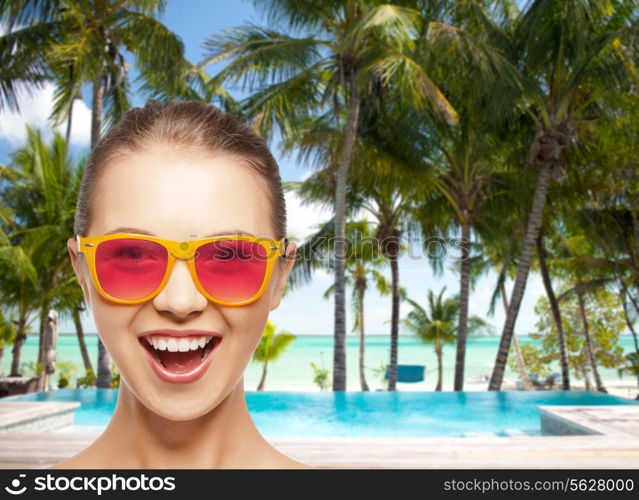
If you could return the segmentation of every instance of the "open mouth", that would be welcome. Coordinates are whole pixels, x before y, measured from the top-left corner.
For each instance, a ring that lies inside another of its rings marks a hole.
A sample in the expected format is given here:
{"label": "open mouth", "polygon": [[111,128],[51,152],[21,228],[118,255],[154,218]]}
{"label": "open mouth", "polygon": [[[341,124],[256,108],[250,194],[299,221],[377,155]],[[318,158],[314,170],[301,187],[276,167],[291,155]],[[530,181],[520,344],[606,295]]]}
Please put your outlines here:
{"label": "open mouth", "polygon": [[164,335],[150,335],[138,338],[141,344],[151,355],[153,360],[166,371],[176,375],[190,373],[208,360],[211,353],[221,341],[221,336],[173,337]]}

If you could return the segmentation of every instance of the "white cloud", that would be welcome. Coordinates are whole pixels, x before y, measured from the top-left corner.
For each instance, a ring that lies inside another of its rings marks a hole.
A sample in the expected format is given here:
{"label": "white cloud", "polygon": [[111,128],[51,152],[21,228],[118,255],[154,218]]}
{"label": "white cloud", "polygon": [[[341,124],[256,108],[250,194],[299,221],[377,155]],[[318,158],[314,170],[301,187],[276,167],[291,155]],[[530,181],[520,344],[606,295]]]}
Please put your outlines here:
{"label": "white cloud", "polygon": [[[26,138],[25,124],[41,129],[47,138],[51,135],[52,124],[48,119],[52,110],[54,98],[54,85],[47,82],[42,88],[38,89],[23,86],[19,88],[18,93],[19,112],[4,109],[0,114],[0,138],[15,144],[22,144]],[[90,141],[91,115],[90,109],[86,106],[82,100],[78,99],[74,102],[71,139],[72,144],[81,146],[88,145]],[[64,135],[66,131],[66,121],[56,129]]]}
{"label": "white cloud", "polygon": [[316,231],[315,225],[325,222],[331,218],[333,212],[329,209],[323,209],[318,205],[302,205],[301,200],[295,191],[285,193],[287,209],[287,229],[288,233],[294,235],[298,244],[301,244],[305,238]]}
{"label": "white cloud", "polygon": [[334,282],[335,277],[333,272],[330,272],[322,268],[319,268],[314,271],[313,277],[314,281],[322,283],[330,284],[330,283]]}

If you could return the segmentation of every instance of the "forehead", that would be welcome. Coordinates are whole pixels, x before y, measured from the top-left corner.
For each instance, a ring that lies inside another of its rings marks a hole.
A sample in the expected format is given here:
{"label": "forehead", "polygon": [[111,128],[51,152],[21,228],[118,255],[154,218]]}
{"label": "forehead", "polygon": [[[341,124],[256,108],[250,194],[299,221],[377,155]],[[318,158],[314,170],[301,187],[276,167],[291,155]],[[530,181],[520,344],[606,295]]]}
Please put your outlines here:
{"label": "forehead", "polygon": [[265,182],[254,173],[242,158],[223,153],[215,154],[198,154],[188,153],[164,146],[157,146],[115,158],[107,164],[94,192],[92,221],[90,235],[104,234],[120,227],[135,227],[161,237],[179,240],[205,236],[211,233],[230,230],[234,233],[240,231],[264,237],[273,237],[270,217],[271,209],[269,205]]}

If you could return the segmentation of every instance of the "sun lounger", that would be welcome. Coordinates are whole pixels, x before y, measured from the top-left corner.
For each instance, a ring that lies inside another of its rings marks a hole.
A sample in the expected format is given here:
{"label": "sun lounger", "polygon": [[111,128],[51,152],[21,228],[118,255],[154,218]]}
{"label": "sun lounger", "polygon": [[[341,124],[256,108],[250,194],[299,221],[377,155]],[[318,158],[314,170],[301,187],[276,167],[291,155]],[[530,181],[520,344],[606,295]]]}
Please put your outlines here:
{"label": "sun lounger", "polygon": [[[405,382],[412,383],[424,381],[424,377],[425,365],[397,365],[397,382]],[[387,367],[385,375],[385,380],[389,380],[389,367]]]}

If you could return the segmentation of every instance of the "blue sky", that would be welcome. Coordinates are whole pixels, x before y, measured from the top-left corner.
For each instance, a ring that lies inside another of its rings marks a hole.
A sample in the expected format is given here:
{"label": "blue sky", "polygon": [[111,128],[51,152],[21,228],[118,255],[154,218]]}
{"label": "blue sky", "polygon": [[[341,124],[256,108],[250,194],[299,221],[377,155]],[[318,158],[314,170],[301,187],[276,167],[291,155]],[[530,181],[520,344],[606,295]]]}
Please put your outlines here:
{"label": "blue sky", "polygon": [[[249,1],[191,0],[169,0],[162,21],[182,39],[189,59],[198,62],[203,58],[203,42],[207,37],[221,29],[236,26],[248,21],[259,23],[264,19]],[[306,287],[292,292],[283,300],[279,308],[271,313],[271,319],[279,328],[297,334],[333,334],[333,300],[323,300],[322,295],[332,282],[332,276],[321,273]],[[45,131],[51,127],[46,121],[50,108],[52,88],[48,87],[30,96],[25,94],[21,114],[0,112],[0,161],[6,162],[8,153],[24,141],[24,123],[32,123]],[[437,293],[445,286],[450,296],[459,290],[458,276],[448,269],[442,277],[434,277],[426,257],[411,258],[407,255],[400,259],[400,281],[412,299],[425,304],[428,290],[432,289]],[[299,241],[313,230],[313,225],[329,218],[331,213],[311,207],[303,207],[293,195],[287,195],[289,232],[297,236]],[[493,325],[495,334],[500,335],[504,320],[503,307],[497,307],[495,317],[489,318],[486,314],[497,274],[492,273],[480,279],[470,298],[470,313],[484,317]],[[388,334],[390,327],[390,297],[381,297],[371,288],[366,304],[366,316],[367,332],[371,334]],[[515,331],[522,336],[534,330],[535,317],[533,309],[536,299],[544,293],[540,277],[531,271]],[[74,125],[72,140],[78,151],[86,151],[90,120],[89,107],[90,92],[85,92],[84,102],[75,106]],[[273,144],[274,153],[280,164],[283,181],[302,180],[311,166],[296,163],[295,158],[283,158]],[[87,333],[97,332],[91,315],[88,311],[82,319]],[[61,332],[74,332],[72,321],[62,319],[60,326]],[[349,332],[352,326],[353,315],[347,305],[347,320]],[[135,94],[134,105],[143,105],[143,98]],[[448,256],[445,267],[449,268],[455,259]],[[401,313],[402,318],[408,311],[407,305],[403,303]],[[510,293],[512,282],[508,282],[507,289]],[[390,278],[390,273],[387,268],[384,273]]]}

